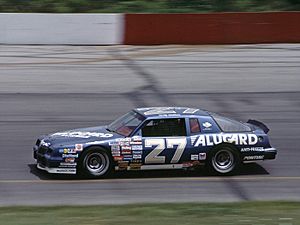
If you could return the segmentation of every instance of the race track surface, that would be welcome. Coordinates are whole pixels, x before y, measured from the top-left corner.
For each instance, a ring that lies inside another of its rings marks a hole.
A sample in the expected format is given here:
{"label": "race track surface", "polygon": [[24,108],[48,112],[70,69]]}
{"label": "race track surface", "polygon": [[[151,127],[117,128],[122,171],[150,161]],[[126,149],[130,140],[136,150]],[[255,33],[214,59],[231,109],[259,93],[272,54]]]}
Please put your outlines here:
{"label": "race track surface", "polygon": [[[69,204],[108,204],[146,202],[214,202],[252,200],[300,200],[300,151],[299,147],[300,133],[300,45],[287,45],[195,46],[159,46],[147,47],[111,46],[103,47],[87,46],[0,46],[0,205],[46,205]],[[32,155],[32,146],[39,135],[68,129],[106,124],[134,107],[151,106],[174,106],[172,105],[197,107],[221,113],[244,121],[250,118],[261,120],[269,126],[272,145],[278,149],[278,158],[274,161],[267,161],[246,165],[236,177],[214,177],[204,171],[188,172],[183,171],[129,172],[116,173],[111,179],[101,180],[81,180],[73,176],[52,176],[37,170]]]}

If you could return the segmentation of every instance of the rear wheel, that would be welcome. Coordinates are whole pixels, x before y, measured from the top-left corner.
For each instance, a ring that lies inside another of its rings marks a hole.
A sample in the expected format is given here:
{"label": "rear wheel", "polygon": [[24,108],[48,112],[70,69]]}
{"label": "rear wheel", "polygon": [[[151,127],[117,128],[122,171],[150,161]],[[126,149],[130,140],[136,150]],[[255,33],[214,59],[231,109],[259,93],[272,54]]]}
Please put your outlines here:
{"label": "rear wheel", "polygon": [[85,152],[81,158],[80,166],[80,170],[84,176],[95,178],[102,178],[106,177],[111,173],[112,167],[112,163],[111,158],[108,153],[104,149],[97,147],[93,147]]}
{"label": "rear wheel", "polygon": [[214,173],[216,173],[220,175],[226,175],[233,174],[239,166],[240,162],[240,158],[236,151],[231,147],[227,146],[220,146],[214,150],[210,158],[210,166]]}

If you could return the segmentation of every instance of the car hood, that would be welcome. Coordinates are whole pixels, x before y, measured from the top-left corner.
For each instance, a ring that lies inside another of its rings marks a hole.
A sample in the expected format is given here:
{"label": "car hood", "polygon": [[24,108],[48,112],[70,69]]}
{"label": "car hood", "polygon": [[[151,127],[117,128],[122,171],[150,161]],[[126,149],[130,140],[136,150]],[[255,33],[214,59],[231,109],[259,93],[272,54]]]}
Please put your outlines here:
{"label": "car hood", "polygon": [[108,141],[109,140],[122,137],[124,137],[116,133],[108,131],[106,126],[100,126],[98,127],[93,127],[83,128],[65,131],[58,132],[44,136],[42,138],[44,143],[46,143],[50,146],[57,146],[79,144],[86,144],[92,142]]}

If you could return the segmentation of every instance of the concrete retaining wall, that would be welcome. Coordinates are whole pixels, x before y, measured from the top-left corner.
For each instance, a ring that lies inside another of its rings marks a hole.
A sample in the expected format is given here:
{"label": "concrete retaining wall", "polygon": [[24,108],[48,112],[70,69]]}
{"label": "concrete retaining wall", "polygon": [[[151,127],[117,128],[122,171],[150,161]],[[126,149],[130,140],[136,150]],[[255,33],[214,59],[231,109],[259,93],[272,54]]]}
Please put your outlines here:
{"label": "concrete retaining wall", "polygon": [[30,14],[12,14],[6,13],[4,14],[0,14],[0,44],[65,44],[88,45],[104,45],[121,44],[123,37],[123,14]]}

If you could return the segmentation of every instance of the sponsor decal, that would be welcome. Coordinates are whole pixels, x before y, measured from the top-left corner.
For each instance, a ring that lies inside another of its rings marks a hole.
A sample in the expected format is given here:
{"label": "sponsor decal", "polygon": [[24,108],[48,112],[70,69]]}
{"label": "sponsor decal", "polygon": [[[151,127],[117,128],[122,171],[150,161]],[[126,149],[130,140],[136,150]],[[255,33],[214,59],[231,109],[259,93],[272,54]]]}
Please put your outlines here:
{"label": "sponsor decal", "polygon": [[132,148],[132,150],[142,150],[143,148],[143,146],[141,145],[133,145]]}
{"label": "sponsor decal", "polygon": [[127,170],[127,167],[122,167],[118,166],[114,168],[116,169],[114,170],[123,171]]}
{"label": "sponsor decal", "polygon": [[182,166],[183,168],[187,168],[201,165],[202,164],[198,161],[191,161],[187,162],[183,162]]}
{"label": "sponsor decal", "polygon": [[129,143],[132,145],[142,145],[142,141],[134,141]]}
{"label": "sponsor decal", "polygon": [[119,170],[127,170],[128,165],[128,161],[118,161],[118,164]]}
{"label": "sponsor decal", "polygon": [[250,148],[241,148],[241,152],[249,152],[256,151],[263,152],[264,150],[264,148],[262,147],[252,147]]}
{"label": "sponsor decal", "polygon": [[119,142],[119,145],[122,146],[130,146],[130,142]]}
{"label": "sponsor decal", "polygon": [[199,156],[197,155],[193,155],[195,154],[191,155],[191,160],[199,160]]}
{"label": "sponsor decal", "polygon": [[118,138],[114,141],[119,142],[130,142],[131,140],[131,138],[127,137],[129,138]]}
{"label": "sponsor decal", "polygon": [[117,146],[121,143],[116,141],[111,141],[110,143],[109,141],[109,146]]}
{"label": "sponsor decal", "polygon": [[142,141],[142,137],[140,136],[133,136],[132,139],[132,141]]}
{"label": "sponsor decal", "polygon": [[117,139],[114,141],[109,142],[110,147],[111,146],[115,145],[122,146],[130,146],[131,142],[133,144],[140,143],[142,142],[132,142],[130,138],[124,138],[122,139]]}
{"label": "sponsor decal", "polygon": [[121,153],[124,154],[132,154],[131,147],[132,146],[122,146],[122,148],[120,149],[122,149]]}
{"label": "sponsor decal", "polygon": [[78,158],[79,155],[77,154],[62,154],[62,158]]}
{"label": "sponsor decal", "polygon": [[60,167],[64,167],[73,168],[77,166],[77,163],[73,163],[61,162],[59,166]]}
{"label": "sponsor decal", "polygon": [[123,160],[123,156],[114,156],[113,159],[114,157],[114,161],[122,161]]}
{"label": "sponsor decal", "polygon": [[61,136],[66,137],[83,138],[97,137],[102,138],[108,138],[113,137],[113,134],[107,133],[88,132],[76,131],[68,131],[66,132],[58,132],[51,135],[52,136]]}
{"label": "sponsor decal", "polygon": [[76,172],[76,169],[65,169],[61,168],[63,169],[57,169],[56,172],[59,173],[71,173]]}
{"label": "sponsor decal", "polygon": [[131,161],[133,159],[132,155],[124,155],[123,158],[124,161]]}
{"label": "sponsor decal", "polygon": [[205,160],[206,158],[206,153],[199,153],[199,160]]}
{"label": "sponsor decal", "polygon": [[112,151],[111,154],[112,152],[112,156],[120,156],[121,155],[120,151]]}
{"label": "sponsor decal", "polygon": [[142,164],[130,164],[130,170],[137,170],[141,169]]}
{"label": "sponsor decal", "polygon": [[65,162],[68,163],[74,163],[75,162],[75,158],[65,158]]}
{"label": "sponsor decal", "polygon": [[120,151],[120,146],[118,145],[112,145],[111,148],[112,151]]}
{"label": "sponsor decal", "polygon": [[211,130],[212,128],[212,124],[206,121],[207,122],[205,122],[202,124],[204,128],[204,130]]}
{"label": "sponsor decal", "polygon": [[140,154],[133,154],[133,157],[131,158],[136,159],[141,159],[142,157],[142,155]]}
{"label": "sponsor decal", "polygon": [[130,150],[131,152],[131,146],[122,146],[122,151],[125,150]]}
{"label": "sponsor decal", "polygon": [[127,161],[118,161],[118,165],[120,166],[121,165],[125,166],[126,164],[126,166],[130,163]]}
{"label": "sponsor decal", "polygon": [[121,153],[125,155],[126,154],[132,154],[132,151],[130,150],[122,150],[122,152]]}
{"label": "sponsor decal", "polygon": [[65,148],[63,149],[59,149],[59,153],[68,154],[76,153],[76,150],[74,149]]}
{"label": "sponsor decal", "polygon": [[134,151],[131,153],[136,154],[140,154],[141,156],[142,152],[143,151]]}
{"label": "sponsor decal", "polygon": [[76,153],[76,150],[75,149],[71,149],[65,148],[63,152],[65,154],[72,153],[70,154],[75,153]]}
{"label": "sponsor decal", "polygon": [[193,136],[191,139],[194,146],[194,147],[203,146],[211,146],[219,144],[224,142],[227,143],[233,143],[237,145],[254,145],[258,142],[258,138],[257,135],[253,134],[213,134],[209,135],[205,135]]}
{"label": "sponsor decal", "polygon": [[52,143],[46,142],[43,138],[40,143],[40,147],[41,146],[49,147],[51,144]]}
{"label": "sponsor decal", "polygon": [[264,155],[255,155],[253,156],[246,156],[242,159],[245,160],[263,160],[264,159]]}
{"label": "sponsor decal", "polygon": [[83,144],[75,144],[75,150],[78,151],[82,151],[83,149]]}

